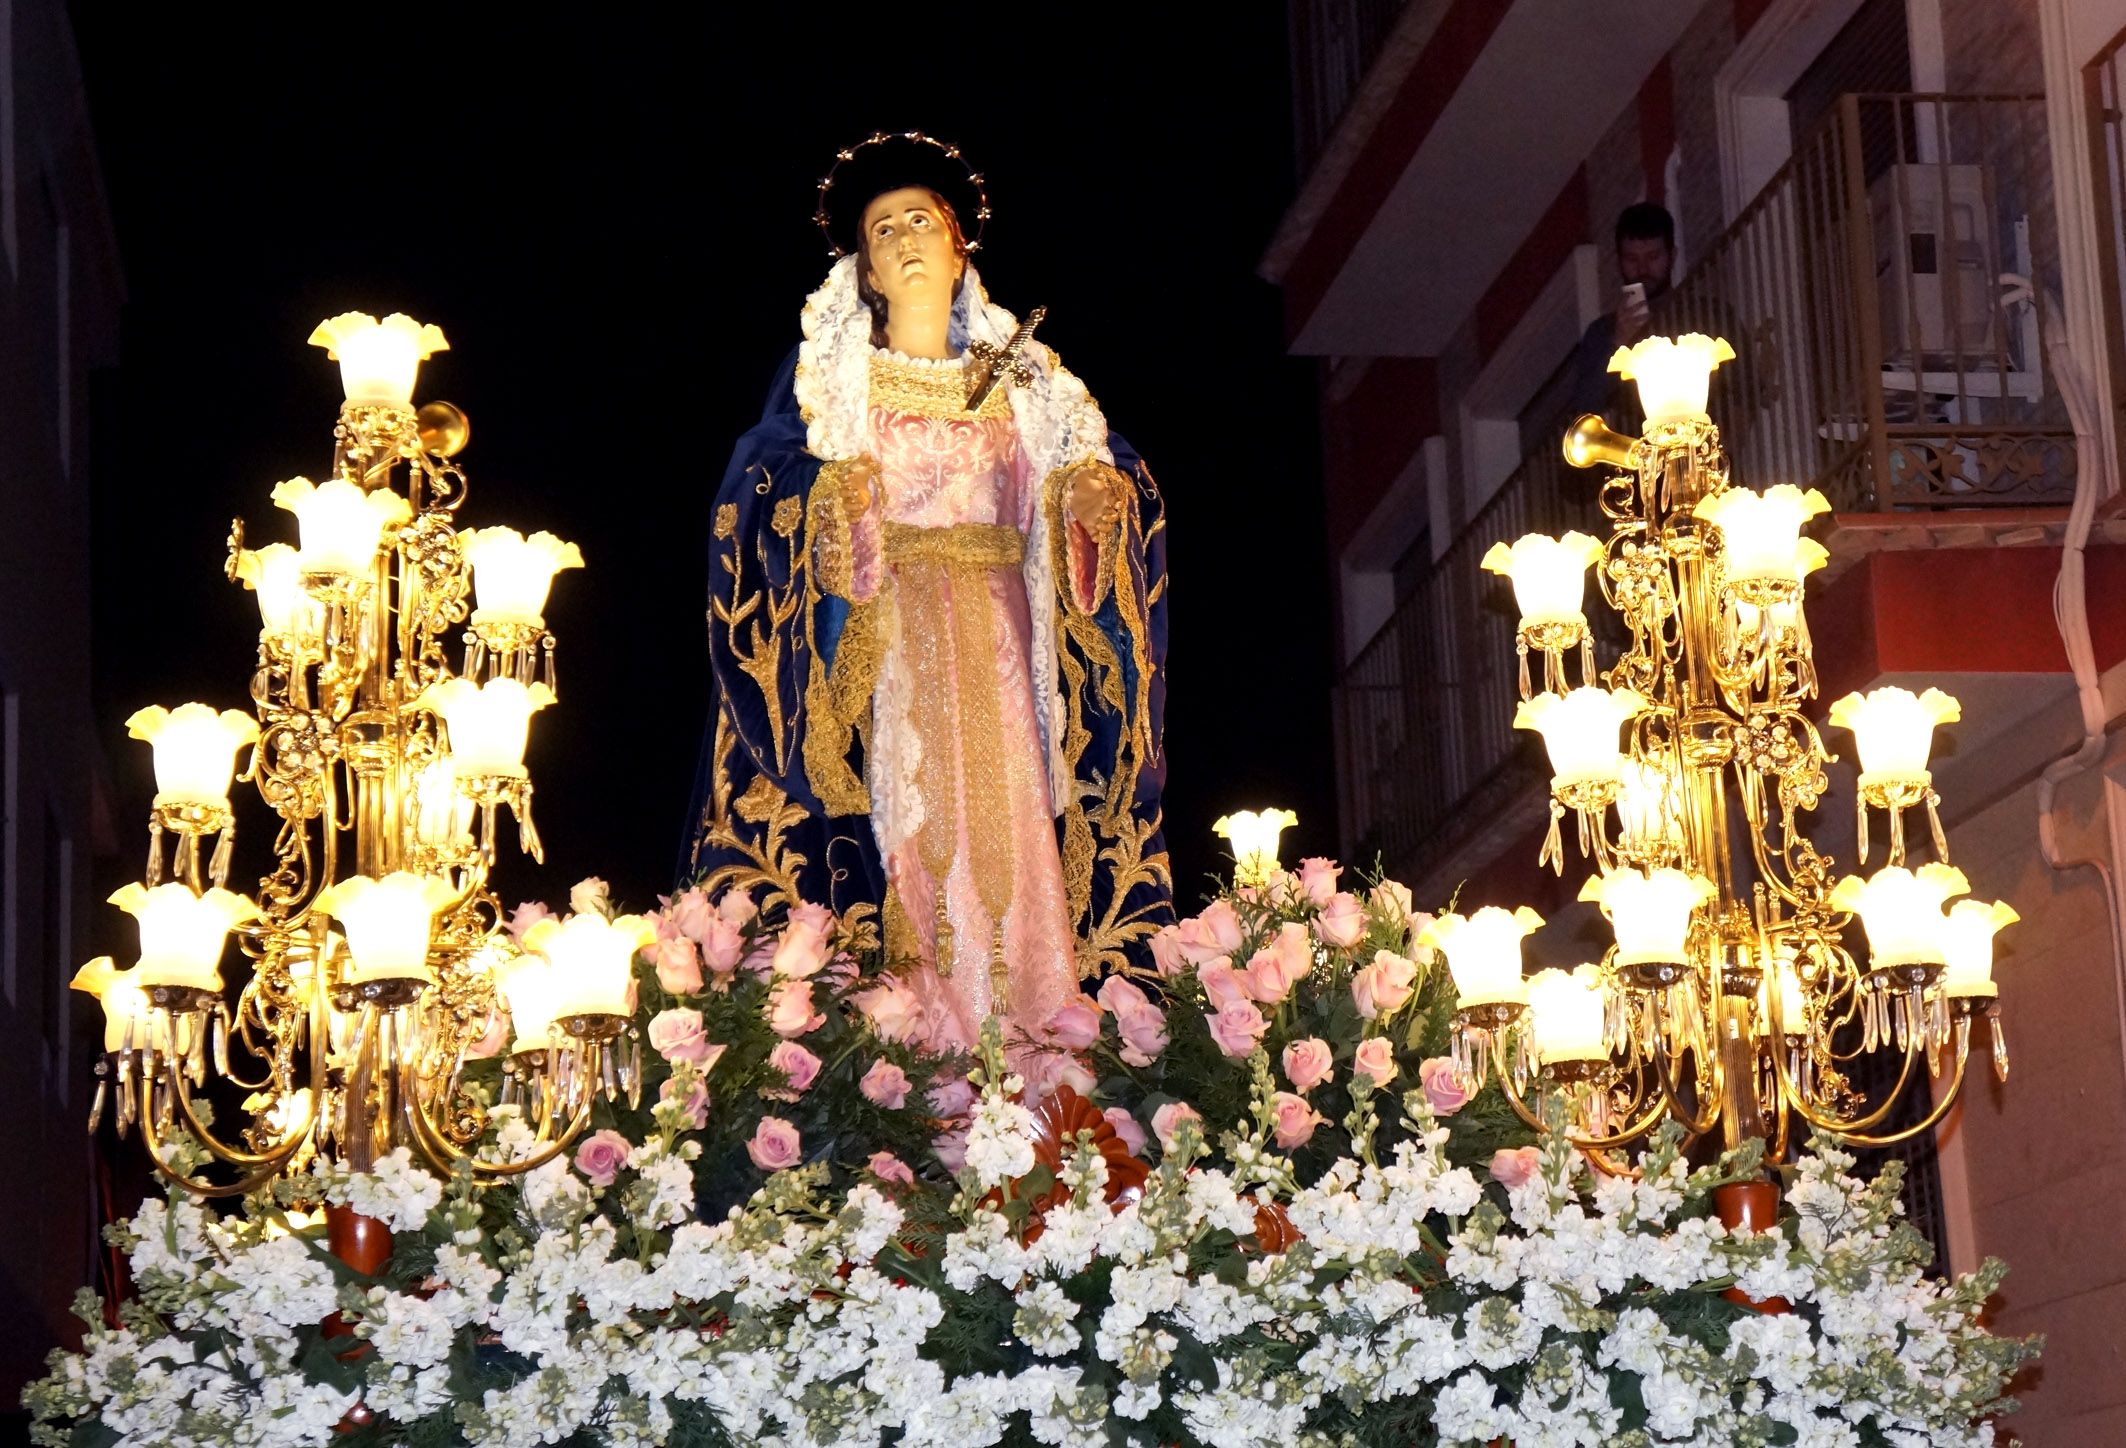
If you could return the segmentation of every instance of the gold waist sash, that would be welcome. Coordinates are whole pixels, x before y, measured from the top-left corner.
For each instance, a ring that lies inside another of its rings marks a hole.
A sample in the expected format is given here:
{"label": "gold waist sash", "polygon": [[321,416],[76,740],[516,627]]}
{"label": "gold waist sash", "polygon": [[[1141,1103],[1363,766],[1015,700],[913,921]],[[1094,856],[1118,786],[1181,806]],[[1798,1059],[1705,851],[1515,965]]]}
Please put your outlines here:
{"label": "gold waist sash", "polygon": [[884,558],[889,565],[938,565],[950,571],[1014,568],[1022,565],[1025,549],[1024,535],[1016,528],[1006,525],[965,523],[940,527],[927,527],[890,522],[884,525]]}

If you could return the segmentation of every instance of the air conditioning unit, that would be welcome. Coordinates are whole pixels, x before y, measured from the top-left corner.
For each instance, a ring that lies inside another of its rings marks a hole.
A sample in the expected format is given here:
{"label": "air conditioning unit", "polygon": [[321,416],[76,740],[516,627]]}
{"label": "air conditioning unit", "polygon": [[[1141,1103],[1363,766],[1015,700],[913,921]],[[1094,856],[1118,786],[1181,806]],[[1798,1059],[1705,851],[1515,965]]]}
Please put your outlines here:
{"label": "air conditioning unit", "polygon": [[1986,168],[1980,165],[1909,163],[1889,165],[1870,185],[1877,285],[1885,361],[1955,364],[1954,358],[1995,357],[2001,345],[1996,235],[1988,209]]}

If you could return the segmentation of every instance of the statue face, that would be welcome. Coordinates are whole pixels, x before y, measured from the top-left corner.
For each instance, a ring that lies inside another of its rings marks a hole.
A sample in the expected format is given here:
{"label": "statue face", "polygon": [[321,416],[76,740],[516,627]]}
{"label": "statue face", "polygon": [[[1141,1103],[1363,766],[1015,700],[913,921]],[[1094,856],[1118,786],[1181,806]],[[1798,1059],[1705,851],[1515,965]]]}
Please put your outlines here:
{"label": "statue face", "polygon": [[869,203],[864,212],[862,242],[874,285],[890,307],[911,303],[948,306],[964,263],[956,252],[951,228],[928,189],[909,187],[886,192]]}

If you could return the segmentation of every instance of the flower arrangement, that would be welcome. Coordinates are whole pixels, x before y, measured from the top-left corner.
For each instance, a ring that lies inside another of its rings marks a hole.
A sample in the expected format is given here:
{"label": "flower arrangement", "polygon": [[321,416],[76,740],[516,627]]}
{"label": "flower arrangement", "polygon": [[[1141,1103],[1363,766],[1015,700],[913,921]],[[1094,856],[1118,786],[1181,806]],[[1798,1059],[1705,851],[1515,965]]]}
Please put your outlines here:
{"label": "flower arrangement", "polygon": [[[1600,1176],[1560,1137],[1535,1138],[1494,1094],[1467,1095],[1442,1051],[1453,986],[1413,941],[1424,920],[1392,881],[1343,889],[1330,862],[1224,896],[1154,941],[1158,979],[1111,978],[1024,1040],[990,1026],[972,1058],[932,1051],[915,997],[876,954],[852,949],[825,911],[801,906],[770,924],[739,897],[668,900],[637,966],[640,1021],[657,1053],[640,1110],[618,1102],[573,1151],[500,1188],[429,1176],[398,1154],[368,1173],[290,1179],[224,1217],[180,1195],[113,1228],[138,1290],[110,1321],[84,1293],[85,1341],[26,1394],[44,1444],[869,1444],[1246,1445],[1616,1444],[1981,1445],[2032,1342],[1992,1337],[1977,1321],[2000,1265],[1945,1285],[1923,1275],[1927,1247],[1899,1217],[1895,1168],[1864,1185],[1827,1140],[1796,1168],[1777,1230],[1730,1232],[1707,1212],[1712,1189],[1757,1171],[1753,1150],[1690,1171],[1672,1128],[1655,1136],[1635,1178]],[[290,1206],[324,1200],[383,1219],[398,1236],[386,1268],[367,1278],[332,1257]],[[509,1107],[494,1108],[482,1150],[507,1159],[531,1138]],[[1721,1296],[1729,1286],[1793,1309],[1765,1316]],[[610,910],[602,889],[583,887],[576,910]],[[355,1339],[326,1337],[319,1322],[335,1312]]]}

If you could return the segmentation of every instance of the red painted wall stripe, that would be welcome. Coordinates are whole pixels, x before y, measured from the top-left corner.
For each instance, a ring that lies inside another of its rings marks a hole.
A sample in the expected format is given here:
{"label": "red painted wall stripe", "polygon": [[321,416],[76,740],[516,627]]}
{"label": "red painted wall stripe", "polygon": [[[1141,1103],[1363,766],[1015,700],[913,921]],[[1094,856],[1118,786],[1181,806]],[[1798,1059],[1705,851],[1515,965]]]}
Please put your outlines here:
{"label": "red painted wall stripe", "polygon": [[1589,234],[1589,188],[1584,164],[1572,176],[1478,302],[1475,317],[1480,360],[1485,362],[1524,316],[1540,292]]}
{"label": "red painted wall stripe", "polygon": [[1338,272],[1510,8],[1503,0],[1455,0],[1376,126],[1288,270],[1283,282],[1288,338],[1296,338],[1319,305]]}

